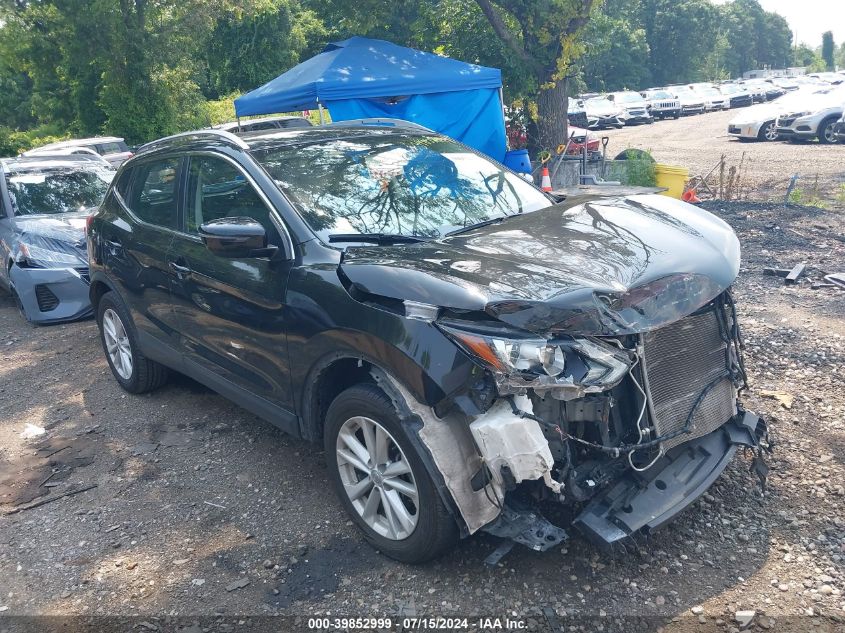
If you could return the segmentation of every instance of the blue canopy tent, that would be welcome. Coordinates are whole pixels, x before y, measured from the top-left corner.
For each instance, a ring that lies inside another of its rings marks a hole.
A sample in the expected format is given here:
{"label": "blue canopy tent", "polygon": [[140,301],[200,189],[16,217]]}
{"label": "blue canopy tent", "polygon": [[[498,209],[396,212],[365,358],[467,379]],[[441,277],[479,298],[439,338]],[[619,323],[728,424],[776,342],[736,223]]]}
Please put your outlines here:
{"label": "blue canopy tent", "polygon": [[500,161],[505,157],[506,140],[500,92],[502,84],[500,70],[463,62],[373,39],[354,37],[346,40],[329,44],[324,51],[258,88],[234,100],[237,117],[327,107],[334,121],[374,117],[397,118],[414,122],[456,139]]}

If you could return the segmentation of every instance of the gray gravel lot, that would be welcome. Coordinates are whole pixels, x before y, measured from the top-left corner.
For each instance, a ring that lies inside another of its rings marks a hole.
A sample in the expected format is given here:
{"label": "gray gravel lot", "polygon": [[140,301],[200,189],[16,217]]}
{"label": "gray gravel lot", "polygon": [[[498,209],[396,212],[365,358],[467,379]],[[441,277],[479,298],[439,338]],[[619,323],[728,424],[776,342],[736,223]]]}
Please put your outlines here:
{"label": "gray gravel lot", "polygon": [[[743,194],[751,199],[764,200],[783,200],[791,175],[800,175],[797,185],[807,199],[815,193],[831,207],[845,208],[845,145],[821,145],[816,141],[808,143],[766,142],[743,142],[727,134],[728,122],[744,109],[733,110],[683,117],[677,120],[658,121],[653,124],[599,132],[610,137],[607,157],[613,157],[627,148],[633,147],[651,151],[658,162],[689,167],[691,176],[707,174],[725,156],[727,169],[743,163]],[[714,174],[708,181],[712,186],[718,184],[718,175]]]}
{"label": "gray gravel lot", "polygon": [[[93,321],[36,329],[22,322],[8,297],[0,297],[0,610],[0,630],[10,615],[140,615],[153,627],[165,616],[307,614],[386,615],[520,615],[543,627],[556,617],[652,615],[669,631],[730,631],[738,610],[754,610],[757,629],[842,631],[845,610],[845,290],[810,288],[822,273],[845,269],[845,218],[839,213],[753,204],[710,203],[740,233],[745,255],[737,289],[752,387],[745,406],[769,418],[777,444],[768,493],[762,495],[748,471],[749,460],[739,456],[709,493],[670,527],[613,552],[599,551],[574,534],[566,547],[541,554],[517,548],[493,569],[482,563],[498,542],[485,534],[465,540],[447,559],[414,568],[385,559],[362,541],[328,487],[324,459],[319,448],[288,437],[186,378],[177,378],[160,391],[142,396],[123,394],[107,369]],[[808,274],[795,287],[762,273],[763,266],[790,267],[801,260],[808,263]],[[94,484],[95,488],[10,515],[14,508]],[[45,436],[24,440],[27,423],[46,428]],[[785,391],[784,404],[762,390]]]}

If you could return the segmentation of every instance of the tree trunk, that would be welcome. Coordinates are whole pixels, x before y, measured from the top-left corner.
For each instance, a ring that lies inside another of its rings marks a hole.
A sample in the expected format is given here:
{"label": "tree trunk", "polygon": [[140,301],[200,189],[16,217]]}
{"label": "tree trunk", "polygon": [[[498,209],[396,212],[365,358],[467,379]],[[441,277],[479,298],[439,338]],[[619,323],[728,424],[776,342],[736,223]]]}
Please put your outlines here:
{"label": "tree trunk", "polygon": [[554,87],[541,89],[538,96],[538,118],[539,144],[541,148],[549,150],[554,154],[556,149],[559,145],[565,145],[568,137],[568,98],[567,91],[569,81],[565,78],[554,82]]}

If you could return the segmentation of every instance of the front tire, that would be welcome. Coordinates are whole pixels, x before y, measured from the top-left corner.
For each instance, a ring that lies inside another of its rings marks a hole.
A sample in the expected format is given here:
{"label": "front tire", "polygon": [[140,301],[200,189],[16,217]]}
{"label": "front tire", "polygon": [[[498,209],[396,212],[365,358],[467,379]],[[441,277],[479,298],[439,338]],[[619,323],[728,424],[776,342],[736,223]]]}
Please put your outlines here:
{"label": "front tire", "polygon": [[168,380],[168,370],[163,365],[148,359],[141,353],[137,340],[137,333],[125,307],[115,293],[111,291],[102,296],[98,304],[97,319],[103,349],[113,375],[122,388],[133,394],[139,394],[151,391],[161,386]]}
{"label": "front tire", "polygon": [[837,144],[839,142],[834,133],[834,129],[836,124],[836,118],[829,118],[820,124],[818,132],[818,139],[821,144]]}
{"label": "front tire", "polygon": [[332,402],[327,413],[324,432],[324,445],[329,474],[342,505],[372,546],[390,557],[405,563],[420,563],[439,557],[454,545],[458,537],[457,525],[443,503],[417,451],[409,440],[392,404],[385,394],[374,385],[360,384],[345,390]]}

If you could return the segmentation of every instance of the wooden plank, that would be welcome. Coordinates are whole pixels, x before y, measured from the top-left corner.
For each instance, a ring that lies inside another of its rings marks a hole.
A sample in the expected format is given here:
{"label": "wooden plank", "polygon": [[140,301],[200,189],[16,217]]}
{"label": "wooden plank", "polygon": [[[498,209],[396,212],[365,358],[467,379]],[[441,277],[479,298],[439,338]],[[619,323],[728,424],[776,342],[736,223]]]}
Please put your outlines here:
{"label": "wooden plank", "polygon": [[797,280],[803,273],[805,269],[805,264],[801,263],[796,265],[788,274],[785,279],[785,284],[796,284]]}

